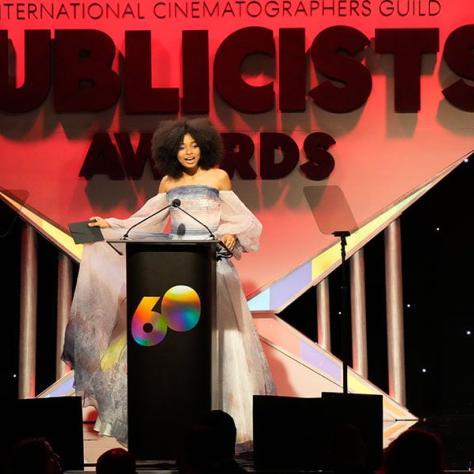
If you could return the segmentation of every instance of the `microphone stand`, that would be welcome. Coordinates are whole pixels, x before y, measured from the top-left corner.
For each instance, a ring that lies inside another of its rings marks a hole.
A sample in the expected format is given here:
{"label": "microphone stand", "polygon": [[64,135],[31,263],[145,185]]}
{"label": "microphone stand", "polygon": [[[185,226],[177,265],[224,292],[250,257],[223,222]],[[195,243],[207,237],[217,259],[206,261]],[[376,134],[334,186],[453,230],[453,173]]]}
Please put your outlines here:
{"label": "microphone stand", "polygon": [[[128,241],[128,236],[130,231],[147,220],[156,215],[171,207],[179,207],[180,203],[179,200],[172,200],[174,201],[170,204],[164,207],[142,219],[137,222],[133,225],[129,227],[123,235],[120,240],[124,241]],[[123,257],[123,253],[121,252],[109,242],[107,241],[106,241],[109,246],[116,252]]]}
{"label": "microphone stand", "polygon": [[123,256],[123,253],[115,247],[114,246],[113,244],[108,241],[105,242],[118,254],[118,255]]}
{"label": "microphone stand", "polygon": [[143,219],[139,221],[127,229],[125,233],[121,238],[121,240],[128,240],[128,235],[131,230],[144,222],[154,216],[171,207],[179,207],[180,203],[178,199],[172,201],[172,203],[168,205],[149,215]]}
{"label": "microphone stand", "polygon": [[190,217],[204,227],[209,233],[209,234],[212,239],[217,240],[215,236],[212,232],[207,225],[200,221],[191,214],[185,210],[179,205],[178,205],[174,207],[176,207],[180,209],[181,211]]}
{"label": "microphone stand", "polygon": [[343,367],[343,393],[348,395],[348,362],[349,354],[348,323],[347,305],[348,293],[346,254],[345,248],[347,244],[346,238],[351,235],[349,231],[336,231],[331,234],[340,238],[341,252],[341,261],[342,281],[340,289],[341,291],[341,310],[342,318],[340,328],[341,348]]}
{"label": "microphone stand", "polygon": [[233,252],[220,240],[216,239],[215,235],[213,233],[206,224],[205,224],[199,220],[191,214],[182,208],[179,201],[179,203],[177,204],[173,204],[173,207],[175,207],[179,209],[195,221],[204,227],[209,233],[210,237],[214,240],[218,240],[219,244],[224,248],[227,253],[226,255],[219,254],[219,251],[217,251],[218,257],[217,259],[219,260],[222,258],[230,258],[233,256]]}

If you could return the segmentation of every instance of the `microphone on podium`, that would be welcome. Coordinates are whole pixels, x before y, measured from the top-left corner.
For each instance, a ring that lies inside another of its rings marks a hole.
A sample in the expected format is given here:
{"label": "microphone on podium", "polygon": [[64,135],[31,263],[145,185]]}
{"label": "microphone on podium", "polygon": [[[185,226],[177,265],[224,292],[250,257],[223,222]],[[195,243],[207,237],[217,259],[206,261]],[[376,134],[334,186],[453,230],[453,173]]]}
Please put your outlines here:
{"label": "microphone on podium", "polygon": [[162,212],[171,207],[178,207],[181,205],[181,201],[178,199],[174,199],[170,204],[162,208],[139,221],[130,227],[129,227],[125,233],[122,237],[121,240],[128,240],[128,236],[130,231],[147,220]]}
{"label": "microphone on podium", "polygon": [[184,213],[197,222],[207,230],[211,238],[218,241],[218,244],[222,246],[224,250],[217,250],[218,259],[223,258],[230,258],[233,256],[233,252],[220,240],[216,238],[216,237],[206,224],[201,221],[185,210],[181,207],[181,203],[179,199],[175,199],[172,203],[172,206],[177,208]]}

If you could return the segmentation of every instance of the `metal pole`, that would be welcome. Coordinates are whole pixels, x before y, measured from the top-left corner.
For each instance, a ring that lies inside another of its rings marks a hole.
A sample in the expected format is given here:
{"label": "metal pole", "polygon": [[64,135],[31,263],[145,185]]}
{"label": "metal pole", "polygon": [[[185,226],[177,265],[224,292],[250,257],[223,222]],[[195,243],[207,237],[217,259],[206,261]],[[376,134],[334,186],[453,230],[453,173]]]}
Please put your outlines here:
{"label": "metal pole", "polygon": [[65,330],[69,317],[72,298],[72,263],[70,258],[66,255],[62,253],[59,253],[58,258],[58,281],[57,304],[57,323],[56,346],[56,379],[60,378],[68,372],[68,367],[61,359],[62,352],[64,341]]}
{"label": "metal pole", "polygon": [[20,399],[35,397],[36,347],[37,309],[37,240],[36,233],[33,227],[28,224],[24,224],[21,237],[21,270],[20,293],[20,322],[19,345],[19,369],[18,394]]}
{"label": "metal pole", "polygon": [[362,376],[368,378],[367,338],[366,331],[366,306],[364,250],[360,249],[350,258],[350,266],[351,276],[350,280],[351,288],[351,310],[352,332],[352,351],[353,369]]}
{"label": "metal pole", "polygon": [[348,384],[348,370],[349,348],[350,339],[348,332],[349,327],[348,320],[350,308],[348,306],[348,295],[347,268],[346,249],[347,239],[350,235],[350,232],[346,230],[333,231],[333,236],[340,238],[341,260],[341,285],[340,289],[341,301],[341,325],[340,332],[342,359],[342,371],[343,391],[344,395],[349,393]]}
{"label": "metal pole", "polygon": [[404,406],[406,403],[405,366],[404,340],[403,303],[402,273],[401,250],[401,240],[400,223],[398,219],[389,225],[385,231],[385,266],[386,288],[387,326],[388,363],[389,395]]}
{"label": "metal pole", "polygon": [[318,344],[324,349],[329,352],[331,351],[331,342],[330,319],[330,308],[329,287],[329,283],[327,277],[316,286],[317,300],[317,324]]}

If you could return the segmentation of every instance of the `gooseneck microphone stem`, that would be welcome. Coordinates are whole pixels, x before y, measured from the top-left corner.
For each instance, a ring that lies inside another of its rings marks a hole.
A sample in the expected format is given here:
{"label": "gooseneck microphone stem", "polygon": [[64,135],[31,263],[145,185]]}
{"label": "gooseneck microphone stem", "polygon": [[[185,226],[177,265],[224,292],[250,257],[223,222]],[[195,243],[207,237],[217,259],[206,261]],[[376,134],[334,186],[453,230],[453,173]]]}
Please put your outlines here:
{"label": "gooseneck microphone stem", "polygon": [[212,239],[217,240],[215,236],[212,232],[208,227],[208,226],[203,223],[181,207],[180,206],[180,201],[178,205],[173,205],[173,207],[177,207],[181,211],[190,217],[204,227],[209,233],[210,237],[212,237]]}
{"label": "gooseneck microphone stem", "polygon": [[[204,227],[209,233],[210,237],[214,240],[218,240],[219,243],[228,253],[229,257],[233,256],[233,252],[220,240],[219,241],[216,237],[206,224],[205,224],[199,220],[180,206],[181,202],[177,199],[176,199],[172,202],[173,207],[177,207],[177,208],[195,221]],[[174,201],[178,201],[177,205]]]}
{"label": "gooseneck microphone stem", "polygon": [[152,217],[160,213],[173,206],[174,207],[179,207],[181,203],[179,199],[174,199],[171,204],[164,207],[153,213],[141,220],[136,223],[129,228],[128,229],[122,237],[121,240],[127,240],[129,232],[136,227]]}

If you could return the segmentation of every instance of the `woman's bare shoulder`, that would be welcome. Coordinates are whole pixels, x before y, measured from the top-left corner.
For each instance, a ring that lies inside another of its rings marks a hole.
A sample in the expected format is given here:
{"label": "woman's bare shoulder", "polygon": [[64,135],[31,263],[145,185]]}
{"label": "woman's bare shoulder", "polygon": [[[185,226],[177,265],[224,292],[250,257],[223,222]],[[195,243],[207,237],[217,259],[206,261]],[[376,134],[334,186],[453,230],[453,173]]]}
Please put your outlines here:
{"label": "woman's bare shoulder", "polygon": [[225,170],[218,168],[213,168],[212,170],[213,176],[215,180],[217,188],[222,191],[227,190],[231,190],[232,186],[230,178],[228,174]]}
{"label": "woman's bare shoulder", "polygon": [[168,175],[166,175],[161,179],[158,191],[158,193],[164,193],[168,192],[171,184],[172,180]]}

